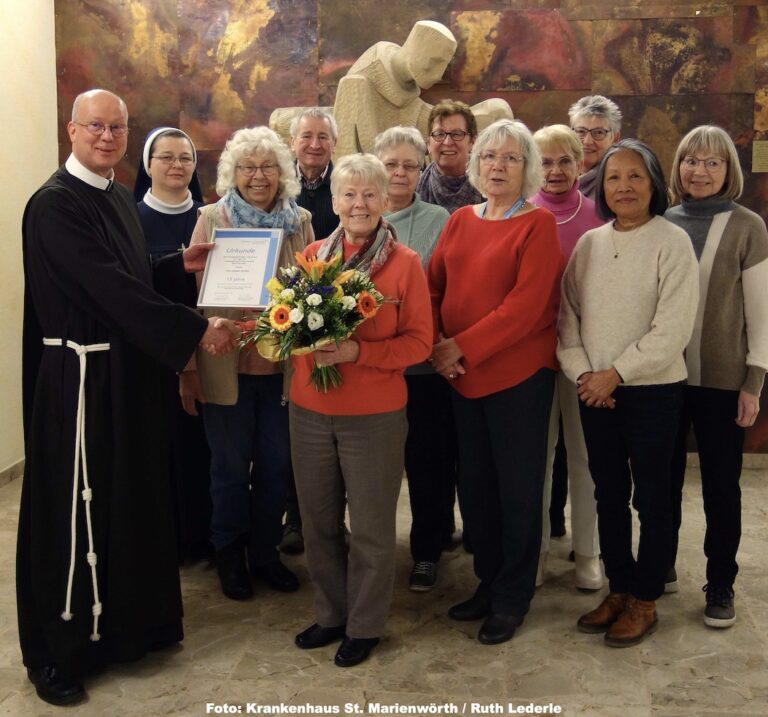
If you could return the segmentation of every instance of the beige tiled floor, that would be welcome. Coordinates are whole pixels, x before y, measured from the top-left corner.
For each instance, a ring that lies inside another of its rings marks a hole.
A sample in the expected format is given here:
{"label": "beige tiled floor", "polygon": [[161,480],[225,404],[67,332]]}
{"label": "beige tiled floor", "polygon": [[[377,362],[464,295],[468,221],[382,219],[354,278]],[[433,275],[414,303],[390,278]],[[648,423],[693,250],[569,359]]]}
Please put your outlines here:
{"label": "beige tiled floor", "polygon": [[[689,470],[679,564],[681,592],[660,599],[660,629],[641,646],[620,650],[606,648],[599,637],[576,632],[575,617],[596,603],[596,596],[577,592],[572,586],[572,564],[567,562],[568,542],[554,541],[547,582],[538,591],[528,618],[513,640],[501,646],[482,646],[474,639],[478,625],[452,622],[445,614],[451,604],[468,596],[474,587],[470,557],[460,549],[443,556],[437,589],[427,594],[409,593],[406,585],[410,562],[407,541],[409,517],[405,487],[399,507],[398,573],[392,614],[384,639],[367,663],[343,671],[332,663],[335,646],[307,652],[294,648],[292,636],[312,622],[310,589],[302,557],[286,559],[304,582],[301,591],[287,596],[260,590],[252,601],[238,604],[220,596],[214,569],[202,564],[183,570],[186,638],[181,647],[154,654],[139,663],[121,666],[87,682],[89,702],[67,711],[78,715],[212,715],[206,704],[229,705],[241,715],[271,706],[273,715],[280,705],[338,708],[338,714],[375,714],[375,706],[414,705],[446,704],[471,715],[473,703],[492,706],[496,714],[510,714],[509,705],[532,709],[560,705],[563,714],[608,717],[736,717],[768,715],[768,516],[765,503],[767,470],[744,471],[744,527],[737,592],[738,622],[732,629],[717,631],[702,625],[703,527],[698,473]],[[0,713],[15,716],[62,714],[67,709],[51,707],[37,700],[22,668],[17,640],[13,570],[19,480],[0,488],[0,657]]]}

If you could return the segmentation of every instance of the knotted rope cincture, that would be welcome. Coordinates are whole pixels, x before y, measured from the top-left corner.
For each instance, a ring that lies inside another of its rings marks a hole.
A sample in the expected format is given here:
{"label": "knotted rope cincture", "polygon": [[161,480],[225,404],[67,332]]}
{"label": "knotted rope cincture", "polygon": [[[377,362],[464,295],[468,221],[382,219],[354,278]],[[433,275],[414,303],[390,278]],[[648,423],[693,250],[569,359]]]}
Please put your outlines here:
{"label": "knotted rope cincture", "polygon": [[91,568],[93,592],[93,631],[90,638],[93,642],[101,639],[98,630],[99,617],[102,613],[102,604],[99,599],[96,565],[97,557],[94,547],[91,507],[93,493],[89,483],[87,463],[85,405],[85,383],[88,353],[108,351],[110,347],[109,343],[82,345],[70,340],[43,338],[43,344],[47,346],[65,346],[75,351],[79,359],[80,380],[77,407],[75,440],[70,533],[70,559],[65,606],[61,616],[64,621],[72,620],[71,604],[74,574],[77,531],[77,499],[80,482],[79,478],[81,465],[83,488],[81,496],[85,506],[88,541],[87,561]]}

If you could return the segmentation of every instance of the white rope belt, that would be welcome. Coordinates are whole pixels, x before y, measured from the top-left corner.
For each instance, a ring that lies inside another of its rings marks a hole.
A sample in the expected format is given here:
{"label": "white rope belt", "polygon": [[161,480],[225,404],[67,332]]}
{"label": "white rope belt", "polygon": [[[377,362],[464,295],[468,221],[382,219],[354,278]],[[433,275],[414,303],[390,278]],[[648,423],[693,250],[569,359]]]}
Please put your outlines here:
{"label": "white rope belt", "polygon": [[99,600],[99,596],[96,570],[97,556],[94,550],[94,545],[91,512],[92,491],[89,482],[87,464],[85,425],[85,383],[88,353],[109,351],[110,343],[82,345],[70,340],[43,338],[44,346],[65,346],[75,351],[79,358],[80,376],[76,422],[70,536],[71,541],[70,552],[70,561],[67,586],[65,608],[61,615],[64,621],[72,620],[71,605],[74,574],[77,530],[77,499],[79,484],[80,466],[82,466],[83,489],[82,496],[85,506],[88,541],[87,561],[91,568],[93,591],[93,631],[90,638],[93,642],[100,639],[98,628],[99,617],[102,612],[102,604]]}

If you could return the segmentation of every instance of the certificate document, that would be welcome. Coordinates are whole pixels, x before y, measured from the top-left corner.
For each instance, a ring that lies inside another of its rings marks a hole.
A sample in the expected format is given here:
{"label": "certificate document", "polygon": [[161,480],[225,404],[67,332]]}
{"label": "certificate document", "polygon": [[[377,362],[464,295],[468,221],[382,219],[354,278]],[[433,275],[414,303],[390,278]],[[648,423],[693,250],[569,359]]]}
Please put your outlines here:
{"label": "certificate document", "polygon": [[269,293],[265,285],[276,273],[283,233],[282,229],[216,228],[212,236],[216,246],[208,255],[197,304],[202,307],[263,309],[269,301]]}

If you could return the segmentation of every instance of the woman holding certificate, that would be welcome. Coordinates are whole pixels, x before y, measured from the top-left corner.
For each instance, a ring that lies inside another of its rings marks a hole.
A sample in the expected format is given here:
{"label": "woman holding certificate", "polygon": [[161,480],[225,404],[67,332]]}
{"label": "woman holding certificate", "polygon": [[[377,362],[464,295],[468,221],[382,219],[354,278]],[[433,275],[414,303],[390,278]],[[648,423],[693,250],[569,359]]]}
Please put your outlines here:
{"label": "woman holding certificate", "polygon": [[[200,350],[195,366],[188,366],[180,378],[180,389],[184,403],[202,402],[205,428],[211,452],[211,494],[213,506],[211,540],[216,551],[217,567],[223,593],[231,599],[242,600],[252,596],[251,576],[262,579],[275,590],[290,592],[298,589],[298,578],[280,562],[277,546],[282,536],[282,516],[285,508],[286,486],[291,470],[287,409],[280,366],[264,359],[254,350],[236,352],[214,361]],[[202,208],[190,243],[210,242],[216,228],[279,228],[284,232],[278,266],[291,266],[295,251],[301,251],[314,239],[309,212],[299,207],[294,200],[300,189],[289,150],[267,126],[237,130],[228,141],[218,163],[216,190],[222,199]],[[243,317],[243,309],[217,310],[216,314],[235,320]]]}

